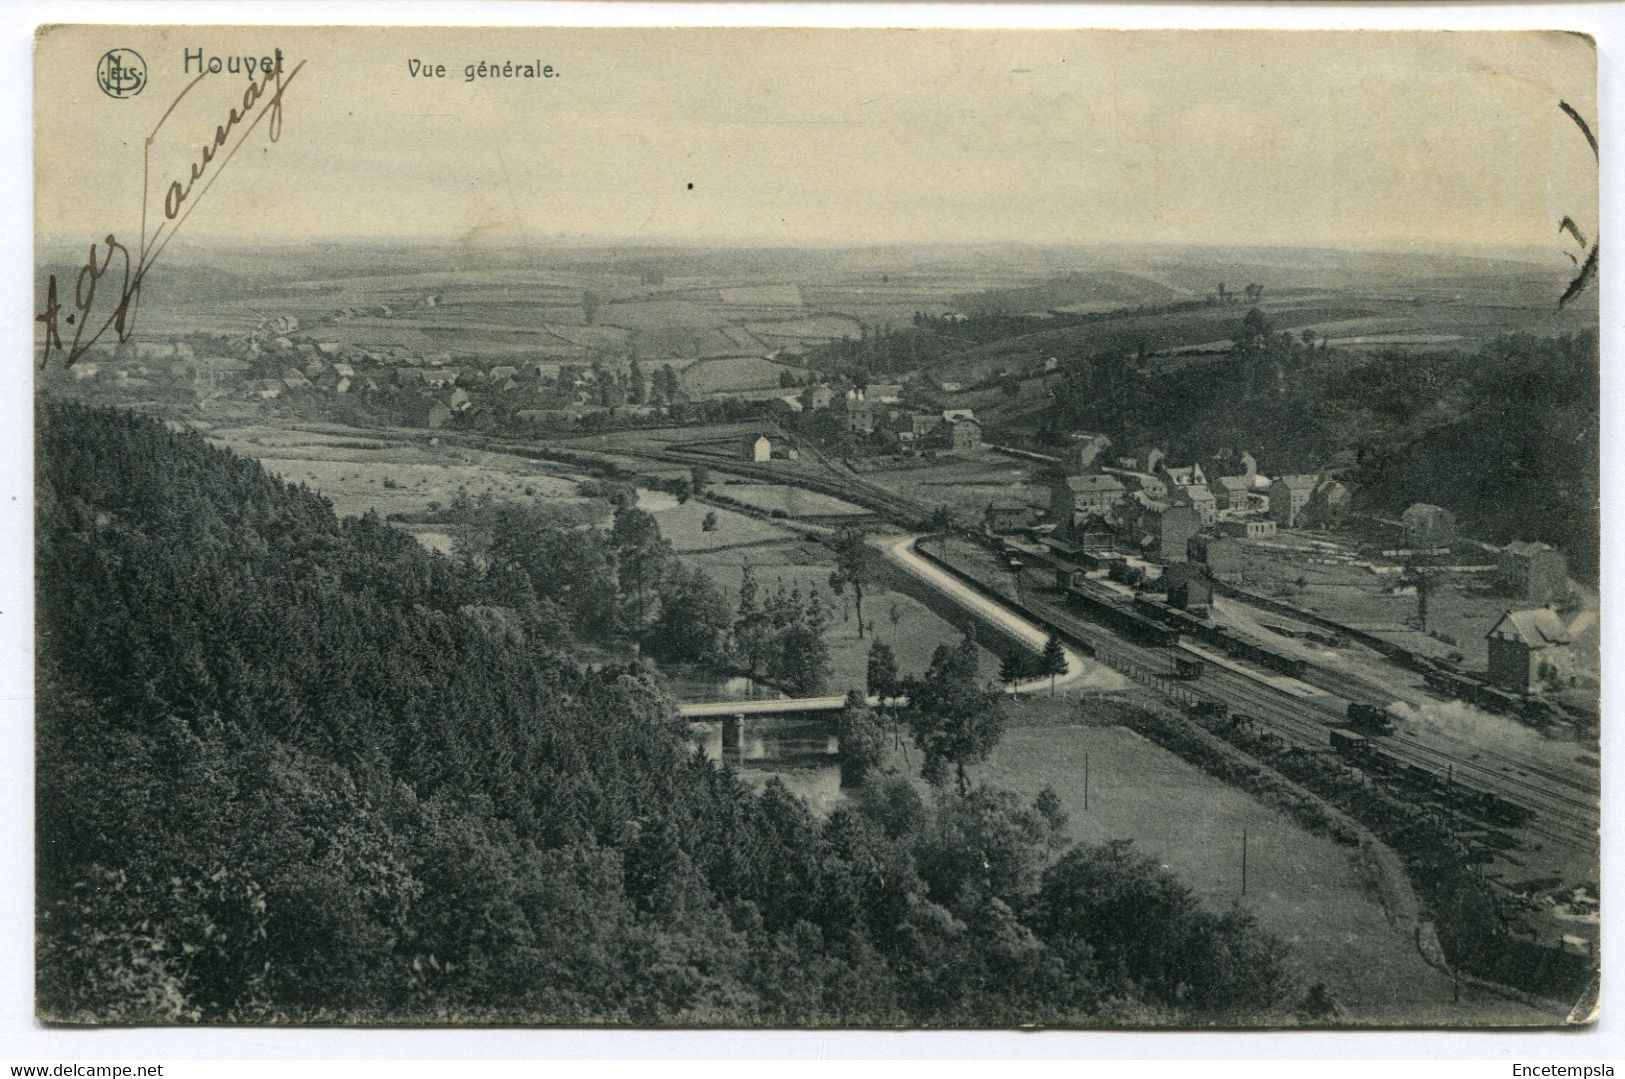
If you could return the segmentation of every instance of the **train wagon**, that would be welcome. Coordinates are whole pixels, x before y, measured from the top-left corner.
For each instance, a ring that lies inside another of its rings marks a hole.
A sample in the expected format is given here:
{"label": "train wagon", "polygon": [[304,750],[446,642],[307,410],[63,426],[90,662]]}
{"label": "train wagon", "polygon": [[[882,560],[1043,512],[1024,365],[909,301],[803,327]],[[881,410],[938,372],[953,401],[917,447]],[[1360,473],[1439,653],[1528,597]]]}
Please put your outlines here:
{"label": "train wagon", "polygon": [[1481,810],[1485,818],[1493,822],[1514,827],[1520,827],[1529,823],[1534,817],[1533,812],[1524,806],[1512,802],[1496,794],[1484,792],[1481,802]]}
{"label": "train wagon", "polygon": [[1175,655],[1172,660],[1173,672],[1177,678],[1184,680],[1194,680],[1200,678],[1205,668],[1204,660],[1194,657]]}
{"label": "train wagon", "polygon": [[1251,641],[1220,629],[1212,635],[1211,639],[1231,655],[1247,660],[1265,668],[1300,678],[1306,672],[1306,663],[1301,659],[1284,655],[1263,647]]}
{"label": "train wagon", "polygon": [[1069,601],[1074,607],[1092,619],[1140,644],[1156,647],[1173,647],[1179,643],[1179,632],[1149,619],[1135,611],[1131,601],[1118,594],[1087,581],[1075,583],[1069,591]]}
{"label": "train wagon", "polygon": [[1330,745],[1337,754],[1357,763],[1364,763],[1370,759],[1373,749],[1371,742],[1365,735],[1347,728],[1333,728],[1329,733]]}

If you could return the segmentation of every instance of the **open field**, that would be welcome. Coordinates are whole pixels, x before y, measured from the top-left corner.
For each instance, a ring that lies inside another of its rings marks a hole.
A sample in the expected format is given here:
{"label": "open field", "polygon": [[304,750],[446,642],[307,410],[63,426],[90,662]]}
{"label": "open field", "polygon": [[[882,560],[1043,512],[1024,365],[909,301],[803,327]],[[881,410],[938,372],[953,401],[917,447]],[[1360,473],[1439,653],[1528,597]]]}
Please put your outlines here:
{"label": "open field", "polygon": [[[664,536],[679,554],[699,553],[721,546],[733,546],[794,541],[795,535],[787,529],[756,517],[694,499],[678,506],[675,499],[652,492],[640,494],[639,505],[654,515]],[[717,528],[712,532],[703,531],[704,518],[711,513],[716,514]]]}
{"label": "open field", "polygon": [[[1366,873],[1351,850],[1305,832],[1276,811],[1215,780],[1130,731],[1116,726],[1012,726],[987,763],[974,769],[976,780],[1034,797],[1046,784],[1054,787],[1068,813],[1072,838],[1085,843],[1129,838],[1217,908],[1239,903],[1291,946],[1296,961],[1311,980],[1324,982],[1352,1021],[1364,1023],[1402,1022],[1409,1024],[1450,1021],[1471,1013],[1478,1021],[1529,1022],[1537,1017],[1532,1009],[1496,998],[1464,1000],[1453,1007],[1450,976],[1427,965],[1410,940],[1389,924]],[[1243,829],[1248,835],[1248,894],[1240,896],[1240,854]],[[1089,758],[1089,808],[1083,806],[1083,764]]]}
{"label": "open field", "polygon": [[868,510],[845,501],[794,486],[773,484],[722,482],[712,484],[711,489],[716,493],[770,513],[778,511],[792,518],[807,517],[861,516],[869,514]]}
{"label": "open field", "polygon": [[[696,360],[681,371],[682,384],[694,395],[707,395],[736,390],[752,390],[778,387],[780,373],[791,369],[800,379],[803,371],[756,356],[733,356]],[[785,393],[796,392],[786,388]]]}
{"label": "open field", "polygon": [[1015,500],[1046,507],[1049,502],[1048,482],[1034,463],[985,450],[971,454],[940,458],[928,465],[891,469],[880,467],[863,471],[863,479],[926,505],[946,505],[966,523],[979,522],[983,511],[991,500]]}
{"label": "open field", "polygon": [[327,497],[341,515],[359,515],[371,509],[381,514],[431,512],[431,503],[448,504],[460,488],[473,497],[488,493],[494,498],[552,503],[598,503],[595,512],[608,513],[602,502],[577,495],[575,477],[526,458],[446,445],[430,446],[423,432],[368,431],[329,427],[317,431],[290,427],[238,426],[214,428],[206,432],[212,442],[261,460],[265,467],[289,482],[307,484]]}

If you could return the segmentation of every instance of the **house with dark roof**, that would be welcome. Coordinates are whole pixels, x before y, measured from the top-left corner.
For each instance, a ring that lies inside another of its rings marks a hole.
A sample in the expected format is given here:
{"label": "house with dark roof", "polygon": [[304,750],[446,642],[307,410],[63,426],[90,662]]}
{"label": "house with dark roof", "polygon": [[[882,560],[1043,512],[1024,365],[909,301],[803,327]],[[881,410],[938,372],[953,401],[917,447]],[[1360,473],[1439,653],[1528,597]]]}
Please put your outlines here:
{"label": "house with dark roof", "polygon": [[983,517],[985,527],[988,532],[996,535],[1013,532],[1028,527],[1033,521],[1033,508],[1025,503],[1012,499],[995,499],[988,504],[984,510]]}
{"label": "house with dark roof", "polygon": [[1507,690],[1522,694],[1538,692],[1550,685],[1559,685],[1569,680],[1572,668],[1569,651],[1572,638],[1557,614],[1550,607],[1507,611],[1487,635],[1489,659],[1488,680]]}
{"label": "house with dark roof", "polygon": [[1168,566],[1158,580],[1158,585],[1164,592],[1166,600],[1169,605],[1203,618],[1207,617],[1212,601],[1212,585],[1204,565],[1199,562],[1189,561]]}

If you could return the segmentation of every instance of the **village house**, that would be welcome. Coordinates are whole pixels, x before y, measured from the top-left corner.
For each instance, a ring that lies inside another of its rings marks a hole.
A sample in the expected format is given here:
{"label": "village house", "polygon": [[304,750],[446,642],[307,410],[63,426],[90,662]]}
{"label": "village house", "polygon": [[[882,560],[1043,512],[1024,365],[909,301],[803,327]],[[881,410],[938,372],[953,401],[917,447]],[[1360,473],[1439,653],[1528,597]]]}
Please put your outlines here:
{"label": "village house", "polygon": [[1084,554],[1098,554],[1112,551],[1116,547],[1117,533],[1114,524],[1103,515],[1096,513],[1089,513],[1073,520],[1069,534],[1070,541]]}
{"label": "village house", "polygon": [[1033,508],[1025,503],[1011,499],[997,499],[990,502],[984,510],[983,518],[986,531],[996,535],[1014,532],[1028,527],[1032,522],[1034,514]]}
{"label": "village house", "polygon": [[942,421],[942,414],[931,412],[909,412],[899,415],[899,423],[900,433],[904,426],[916,443],[929,437],[936,428]]}
{"label": "village house", "polygon": [[742,458],[747,461],[758,462],[769,462],[772,457],[772,444],[769,438],[764,434],[757,433],[745,436],[741,443]]}
{"label": "village house", "polygon": [[937,445],[952,452],[973,452],[981,449],[981,424],[973,415],[950,416],[945,412],[945,418],[936,430],[935,439]]}
{"label": "village house", "polygon": [[1547,687],[1560,685],[1569,679],[1571,668],[1569,649],[1571,637],[1556,613],[1547,607],[1523,610],[1509,610],[1487,634],[1489,661],[1488,680],[1504,689],[1521,694],[1536,693]]}
{"label": "village house", "polygon": [[1171,488],[1169,498],[1176,504],[1186,505],[1195,510],[1204,526],[1214,524],[1217,519],[1217,507],[1215,497],[1206,485],[1182,485]]}
{"label": "village house", "polygon": [[1167,604],[1202,618],[1208,617],[1212,601],[1212,585],[1206,574],[1205,568],[1199,562],[1187,562],[1169,566],[1158,580],[1158,586],[1163,590]]}
{"label": "village house", "polygon": [[1514,541],[1502,549],[1498,557],[1498,577],[1504,593],[1520,600],[1544,604],[1561,601],[1568,592],[1567,562],[1563,555],[1546,543]]}
{"label": "village house", "polygon": [[1161,501],[1167,498],[1168,493],[1166,483],[1154,473],[1128,468],[1103,468],[1101,472],[1116,477],[1126,490],[1142,492],[1148,500]]}
{"label": "village house", "polygon": [[1058,477],[1051,488],[1050,517],[1057,525],[1058,529],[1069,530],[1083,517],[1093,514],[1110,521],[1115,518],[1117,506],[1125,494],[1124,485],[1112,475],[1096,474]]}
{"label": "village house", "polygon": [[1456,522],[1452,512],[1436,505],[1417,503],[1407,508],[1400,517],[1405,530],[1407,543],[1413,548],[1432,548],[1446,545],[1455,536]]}
{"label": "village house", "polygon": [[900,384],[877,383],[868,385],[864,392],[865,400],[881,404],[894,404],[900,402],[903,388]]}
{"label": "village house", "polygon": [[1318,477],[1306,474],[1280,475],[1269,488],[1269,512],[1280,528],[1291,529],[1301,526],[1301,515],[1315,489]]}
{"label": "village house", "polygon": [[1222,451],[1209,464],[1206,470],[1210,489],[1214,493],[1218,510],[1230,512],[1261,512],[1268,509],[1268,496],[1272,483],[1270,478],[1259,473],[1256,460],[1248,451],[1242,450],[1239,455],[1233,455],[1228,451]]}
{"label": "village house", "polygon": [[1261,489],[1252,477],[1242,476],[1220,476],[1210,484],[1209,490],[1214,495],[1216,507],[1222,512],[1235,513],[1267,512],[1269,505],[1268,491],[1271,484],[1266,479]]}
{"label": "village house", "polygon": [[844,414],[844,427],[850,433],[870,435],[875,429],[875,412],[871,403],[866,400],[863,389],[848,390],[841,402],[841,410]]}
{"label": "village house", "polygon": [[1146,557],[1165,564],[1187,562],[1189,541],[1201,530],[1200,518],[1190,506],[1162,504],[1149,500],[1131,499],[1124,504],[1128,509],[1126,516],[1134,547]]}

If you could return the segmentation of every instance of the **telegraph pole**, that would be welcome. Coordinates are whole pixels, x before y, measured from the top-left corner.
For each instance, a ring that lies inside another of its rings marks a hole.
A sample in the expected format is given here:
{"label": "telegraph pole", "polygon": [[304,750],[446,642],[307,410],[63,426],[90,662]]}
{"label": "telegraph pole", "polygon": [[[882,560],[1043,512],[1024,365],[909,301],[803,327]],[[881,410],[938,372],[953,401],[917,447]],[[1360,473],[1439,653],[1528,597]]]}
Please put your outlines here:
{"label": "telegraph pole", "polygon": [[1247,881],[1247,860],[1248,832],[1244,827],[1242,839],[1241,866],[1241,895],[1244,897],[1246,893]]}
{"label": "telegraph pole", "polygon": [[1083,785],[1084,809],[1087,811],[1089,807],[1089,755],[1086,753],[1084,757],[1084,781]]}

